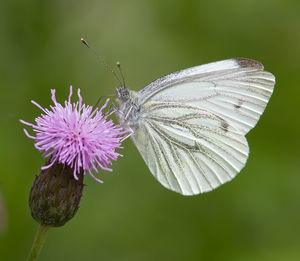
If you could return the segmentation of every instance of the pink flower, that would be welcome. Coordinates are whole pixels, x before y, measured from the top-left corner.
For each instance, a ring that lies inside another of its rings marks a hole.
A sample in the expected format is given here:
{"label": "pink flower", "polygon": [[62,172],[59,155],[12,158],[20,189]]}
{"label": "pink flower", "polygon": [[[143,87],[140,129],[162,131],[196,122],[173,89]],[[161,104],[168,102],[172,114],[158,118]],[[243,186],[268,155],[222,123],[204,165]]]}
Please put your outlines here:
{"label": "pink flower", "polygon": [[107,99],[104,105],[99,109],[94,109],[90,106],[82,104],[82,98],[80,95],[80,89],[78,89],[79,102],[71,103],[72,89],[71,85],[70,92],[68,101],[65,101],[64,106],[56,101],[55,94],[55,90],[51,90],[54,106],[50,106],[50,110],[42,107],[34,101],[31,102],[43,111],[40,117],[35,118],[35,124],[30,123],[20,120],[22,123],[32,127],[34,132],[36,132],[36,136],[32,136],[24,129],[26,135],[35,141],[35,147],[42,153],[44,157],[51,157],[50,162],[47,166],[41,168],[46,169],[52,166],[56,162],[69,165],[74,170],[73,174],[75,179],[78,179],[77,175],[83,170],[85,175],[87,171],[93,178],[99,182],[104,182],[92,175],[92,170],[98,171],[98,167],[104,170],[112,171],[108,166],[112,164],[111,160],[115,160],[122,155],[116,152],[116,148],[121,148],[121,142],[128,137],[128,133],[119,126],[114,124],[112,120],[107,119],[108,116],[102,114],[103,109],[107,106],[109,99]]}

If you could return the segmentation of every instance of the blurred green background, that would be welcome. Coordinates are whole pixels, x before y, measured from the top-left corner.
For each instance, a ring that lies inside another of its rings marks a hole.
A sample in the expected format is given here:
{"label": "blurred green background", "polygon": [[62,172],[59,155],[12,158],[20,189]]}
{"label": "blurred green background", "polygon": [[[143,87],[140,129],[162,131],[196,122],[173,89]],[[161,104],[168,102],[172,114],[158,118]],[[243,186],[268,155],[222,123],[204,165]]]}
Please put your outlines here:
{"label": "blurred green background", "polygon": [[300,0],[255,0],[201,1],[197,0],[141,1],[134,0],[124,1],[70,1],[64,0],[8,1],[0,0],[0,38],[1,136],[0,213],[0,260],[25,260],[32,243],[37,225],[30,215],[27,201],[29,191],[35,175],[44,162],[39,152],[34,149],[32,140],[25,137],[19,119],[33,121],[41,112],[30,103],[31,98],[43,106],[51,105],[50,88],[56,88],[58,101],[62,101],[67,97],[70,84],[81,89],[84,101],[89,104],[94,104],[99,96],[113,93],[117,83],[110,72],[105,69],[91,52],[81,44],[80,38],[84,37],[109,63],[121,62],[127,83],[133,90],[138,90],[153,80],[170,72],[200,64],[233,57],[246,57],[261,61],[267,70],[273,73],[277,80],[274,93],[266,110],[257,126],[247,136],[251,152],[246,166],[234,180],[212,192],[192,197],[184,197],[165,189],[154,179],[130,140],[124,143],[123,158],[114,163],[112,173],[100,173],[106,183],[100,185],[88,176],[84,179],[87,186],[77,215],[64,227],[51,230],[39,260],[260,260],[300,260],[300,140],[299,136],[300,68]]}

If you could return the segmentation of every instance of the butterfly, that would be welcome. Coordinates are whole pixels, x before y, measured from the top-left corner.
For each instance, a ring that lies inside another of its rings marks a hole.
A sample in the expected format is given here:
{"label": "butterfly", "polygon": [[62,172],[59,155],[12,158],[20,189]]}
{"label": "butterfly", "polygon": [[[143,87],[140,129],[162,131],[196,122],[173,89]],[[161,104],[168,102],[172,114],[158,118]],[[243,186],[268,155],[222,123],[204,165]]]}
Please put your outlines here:
{"label": "butterfly", "polygon": [[245,136],[256,124],[260,116],[263,112],[272,94],[275,82],[275,77],[264,69],[262,64],[254,60],[243,58],[234,58],[193,67],[169,74],[156,80],[137,92],[122,86],[116,89],[116,101],[120,104],[116,115],[121,126],[132,133],[131,138],[153,175],[164,187],[184,195],[194,195],[210,191],[231,180],[238,174],[245,165],[249,154],[249,147]]}

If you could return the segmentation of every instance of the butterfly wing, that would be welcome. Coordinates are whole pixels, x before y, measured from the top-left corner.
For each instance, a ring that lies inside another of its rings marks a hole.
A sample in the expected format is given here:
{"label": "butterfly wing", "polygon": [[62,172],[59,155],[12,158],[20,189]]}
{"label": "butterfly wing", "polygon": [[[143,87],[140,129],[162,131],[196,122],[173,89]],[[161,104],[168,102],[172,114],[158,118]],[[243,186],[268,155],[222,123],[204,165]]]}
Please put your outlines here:
{"label": "butterfly wing", "polygon": [[137,103],[140,107],[138,125],[131,137],[152,173],[161,184],[170,189],[184,195],[192,195],[209,191],[232,179],[245,165],[249,151],[247,142],[244,136],[248,131],[254,127],[265,108],[274,88],[275,79],[272,74],[263,70],[263,66],[258,62],[243,58],[236,58],[194,67],[170,74],[158,79],[137,93],[138,99]]}
{"label": "butterfly wing", "polygon": [[150,170],[156,179],[167,188],[184,195],[193,195],[209,191],[232,179],[245,165],[248,155],[248,144],[243,134],[232,126],[231,126],[223,119],[205,110],[193,106],[164,102],[153,102],[151,103],[146,103],[140,112],[143,118],[139,126],[131,137]]}
{"label": "butterfly wing", "polygon": [[236,58],[194,67],[170,74],[158,79],[147,86],[139,92],[142,104],[153,101],[167,101],[193,105],[211,112],[227,120],[229,124],[234,126],[244,134],[255,126],[260,116],[263,112],[272,94],[275,82],[275,78],[271,73],[264,71],[263,65],[256,61],[244,58]]}

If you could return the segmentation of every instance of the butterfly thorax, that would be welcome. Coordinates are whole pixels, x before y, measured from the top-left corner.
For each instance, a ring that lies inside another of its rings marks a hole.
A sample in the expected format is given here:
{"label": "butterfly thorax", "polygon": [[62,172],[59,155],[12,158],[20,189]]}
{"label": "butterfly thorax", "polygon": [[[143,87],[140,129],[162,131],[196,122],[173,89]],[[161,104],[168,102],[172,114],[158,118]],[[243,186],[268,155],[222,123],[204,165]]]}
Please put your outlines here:
{"label": "butterfly thorax", "polygon": [[137,125],[138,121],[138,113],[140,106],[138,102],[138,97],[137,92],[131,90],[122,86],[116,89],[116,101],[117,101],[119,105],[119,109],[116,113],[116,115],[121,126],[126,129],[133,130],[135,125]]}

